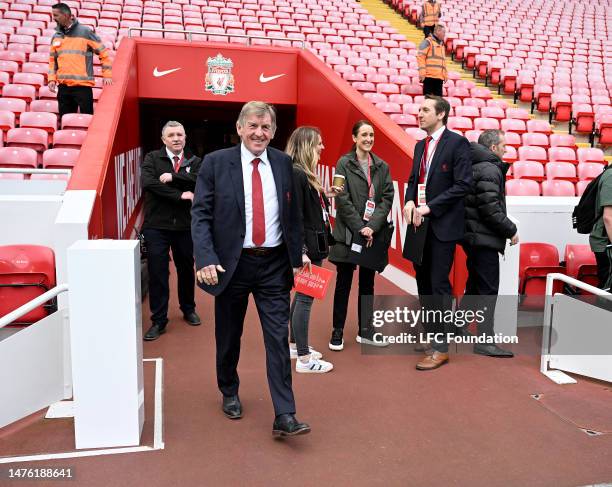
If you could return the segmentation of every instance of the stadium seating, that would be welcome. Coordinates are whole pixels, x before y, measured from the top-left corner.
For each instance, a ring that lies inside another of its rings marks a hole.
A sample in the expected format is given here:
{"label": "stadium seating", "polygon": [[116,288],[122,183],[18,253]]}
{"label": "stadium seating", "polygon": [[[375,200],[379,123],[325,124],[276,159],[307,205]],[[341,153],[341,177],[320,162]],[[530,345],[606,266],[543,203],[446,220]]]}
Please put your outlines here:
{"label": "stadium seating", "polygon": [[[54,252],[49,248],[35,245],[11,245],[7,246],[0,246],[0,317],[16,309],[22,305],[43,294],[56,285]],[[32,310],[17,321],[21,324],[33,323],[47,316],[54,308],[53,302]]]}
{"label": "stadium seating", "polygon": [[[535,243],[527,242],[521,244],[520,248],[519,267],[519,293],[522,297],[521,304],[522,308],[535,309],[541,309],[544,304],[546,277],[549,273],[566,273],[565,268],[559,265],[559,254],[557,249],[554,245],[546,243]],[[552,292],[563,292],[563,283],[557,281]]]}

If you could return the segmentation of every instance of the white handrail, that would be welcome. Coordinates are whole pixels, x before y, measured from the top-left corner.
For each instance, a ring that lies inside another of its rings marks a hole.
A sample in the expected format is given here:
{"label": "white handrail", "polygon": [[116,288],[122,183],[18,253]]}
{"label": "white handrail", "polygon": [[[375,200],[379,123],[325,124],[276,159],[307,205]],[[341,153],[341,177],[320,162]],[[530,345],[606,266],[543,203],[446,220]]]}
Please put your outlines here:
{"label": "white handrail", "polygon": [[24,315],[62,293],[68,291],[68,284],[60,284],[34,299],[23,305],[6,315],[0,318],[0,329],[6,326],[14,321]]}
{"label": "white handrail", "polygon": [[45,169],[23,168],[0,168],[0,173],[8,173],[31,174],[71,174],[72,171],[69,169]]}
{"label": "white handrail", "polygon": [[155,32],[178,33],[187,34],[187,40],[192,43],[192,35],[204,35],[221,37],[244,38],[248,40],[248,45],[251,45],[251,39],[260,39],[273,41],[277,40],[295,42],[301,42],[301,48],[304,49],[306,43],[305,39],[295,39],[282,37],[257,36],[242,34],[237,34],[202,31],[195,31],[179,29],[171,29],[148,27],[128,27],[128,37],[132,38],[132,31],[148,31]]}
{"label": "white handrail", "polygon": [[545,374],[548,370],[548,365],[550,357],[552,318],[552,298],[554,281],[557,280],[561,281],[598,296],[603,296],[612,299],[612,294],[608,292],[563,274],[557,273],[551,273],[547,275],[545,292],[546,298],[544,312],[542,341],[541,362],[540,371]]}

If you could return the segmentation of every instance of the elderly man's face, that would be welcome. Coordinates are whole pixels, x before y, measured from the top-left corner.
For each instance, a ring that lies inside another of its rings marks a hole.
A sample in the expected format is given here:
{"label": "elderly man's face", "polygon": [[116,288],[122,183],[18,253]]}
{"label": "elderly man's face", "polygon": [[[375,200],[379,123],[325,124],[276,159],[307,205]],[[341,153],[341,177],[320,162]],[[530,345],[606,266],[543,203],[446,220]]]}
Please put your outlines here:
{"label": "elderly man's face", "polygon": [[162,140],[166,147],[172,152],[177,155],[184,149],[186,138],[185,132],[183,126],[177,126],[175,127],[166,127],[162,134]]}
{"label": "elderly man's face", "polygon": [[247,116],[242,127],[238,121],[236,125],[237,132],[245,146],[251,153],[257,156],[261,155],[266,150],[267,146],[274,136],[274,130],[272,123],[271,117],[267,112],[263,117],[259,117],[254,113]]}

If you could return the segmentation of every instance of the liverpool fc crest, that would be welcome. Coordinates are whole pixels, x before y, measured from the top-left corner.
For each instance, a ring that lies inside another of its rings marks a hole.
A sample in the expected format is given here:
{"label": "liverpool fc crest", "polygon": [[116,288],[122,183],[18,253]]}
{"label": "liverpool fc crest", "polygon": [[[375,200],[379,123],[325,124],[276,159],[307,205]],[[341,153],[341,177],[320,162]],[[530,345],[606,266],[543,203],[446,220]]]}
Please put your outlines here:
{"label": "liverpool fc crest", "polygon": [[215,57],[209,57],[207,61],[208,71],[205,78],[205,90],[211,92],[215,95],[224,95],[234,92],[234,77],[232,73],[233,61],[228,58],[224,58],[220,53]]}

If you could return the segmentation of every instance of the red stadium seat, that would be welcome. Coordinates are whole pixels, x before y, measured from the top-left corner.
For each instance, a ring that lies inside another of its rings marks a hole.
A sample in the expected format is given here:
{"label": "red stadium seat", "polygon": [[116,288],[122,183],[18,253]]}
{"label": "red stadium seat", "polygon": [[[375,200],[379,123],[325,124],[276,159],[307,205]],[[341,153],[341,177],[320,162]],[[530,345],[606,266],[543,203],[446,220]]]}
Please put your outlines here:
{"label": "red stadium seat", "polygon": [[423,130],[415,127],[405,128],[405,132],[416,140],[419,141],[424,139],[427,137],[427,133]]}
{"label": "red stadium seat", "polygon": [[464,135],[468,140],[468,141],[477,143],[478,139],[482,132],[482,130],[467,130]]}
{"label": "red stadium seat", "polygon": [[582,163],[583,162],[597,162],[603,164],[605,164],[604,154],[602,150],[597,148],[578,148],[577,153],[578,161]]}
{"label": "red stadium seat", "polygon": [[88,132],[81,130],[57,130],[53,135],[53,148],[74,148],[79,149],[82,145]]}
{"label": "red stadium seat", "polygon": [[66,168],[70,169],[73,168],[77,161],[80,152],[78,149],[66,148],[55,148],[46,150],[43,154],[42,162],[43,168]]}
{"label": "red stadium seat", "polygon": [[[505,162],[512,163],[516,162],[518,159],[518,155],[516,149],[512,146],[507,144],[506,146],[506,150],[504,154],[503,159]],[[506,133],[507,137],[508,133]]]}
{"label": "red stadium seat", "polygon": [[[54,252],[49,248],[35,245],[9,245],[0,247],[0,316],[7,314],[48,291],[56,285]],[[25,324],[33,323],[43,318],[55,309],[54,303],[50,302],[45,305],[39,307],[20,318],[16,323]]]}
{"label": "red stadium seat", "polygon": [[578,173],[578,178],[581,180],[590,180],[595,178],[605,169],[605,165],[599,163],[589,162],[578,163],[577,169]]}
{"label": "red stadium seat", "polygon": [[505,132],[514,132],[519,134],[525,133],[527,131],[525,121],[518,119],[512,119],[508,118],[501,121],[501,129]]}
{"label": "red stadium seat", "polygon": [[[561,273],[565,274],[565,268],[559,265],[559,254],[557,248],[553,245],[545,243],[521,243],[520,249],[519,266],[519,293],[522,298],[521,307],[531,309],[541,309],[544,304],[545,297],[546,276],[550,273]],[[563,283],[558,281],[553,288],[553,293],[560,293],[563,289]]]}
{"label": "red stadium seat", "polygon": [[577,163],[575,151],[569,147],[551,147],[548,151],[549,160],[553,162],[570,162],[574,164]]}
{"label": "red stadium seat", "polygon": [[45,77],[41,74],[37,73],[22,72],[13,74],[13,84],[21,84],[33,86],[37,89],[45,84]]}
{"label": "red stadium seat", "polygon": [[589,244],[567,244],[565,250],[565,255],[564,260],[566,264],[566,271],[568,276],[580,280],[596,287],[598,286],[598,282],[596,270],[596,262],[595,255],[591,250]]}
{"label": "red stadium seat", "polygon": [[18,117],[22,112],[26,111],[27,107],[27,103],[23,100],[15,98],[0,97],[0,110],[10,111],[14,113]]}
{"label": "red stadium seat", "polygon": [[526,124],[528,133],[529,132],[543,133],[548,135],[552,133],[552,129],[549,123],[544,120],[529,120]]}
{"label": "red stadium seat", "polygon": [[38,156],[35,150],[30,148],[18,147],[4,147],[0,149],[0,166],[4,167],[37,168],[38,164]]}
{"label": "red stadium seat", "polygon": [[521,146],[518,150],[519,160],[529,160],[534,161],[545,162],[548,160],[545,148],[533,146]]}
{"label": "red stadium seat", "polygon": [[524,133],[522,136],[522,144],[529,146],[533,146],[547,148],[549,147],[549,140],[547,135],[542,133]]}
{"label": "red stadium seat", "polygon": [[474,120],[474,130],[500,129],[500,123],[498,119],[492,118],[478,118]]}
{"label": "red stadium seat", "polygon": [[500,120],[504,119],[506,117],[504,109],[499,107],[492,106],[488,106],[481,109],[481,116],[488,118],[494,118]]}
{"label": "red stadium seat", "polygon": [[28,103],[36,98],[36,89],[34,86],[17,84],[8,84],[2,87],[2,97],[8,97],[20,99],[24,100]]}
{"label": "red stadium seat", "polygon": [[535,181],[523,179],[514,179],[506,181],[506,192],[507,196],[540,196],[540,185]]}
{"label": "red stadium seat", "polygon": [[512,163],[513,173],[513,177],[516,179],[530,179],[535,181],[540,182],[544,180],[544,167],[541,163],[533,161],[524,161],[520,160]]}
{"label": "red stadium seat", "polygon": [[575,186],[570,181],[558,180],[546,180],[542,182],[542,196],[560,196],[571,197],[575,196]]}
{"label": "red stadium seat", "polygon": [[527,110],[520,108],[508,108],[506,111],[506,117],[509,119],[516,119],[526,121],[530,120],[529,112]]}
{"label": "red stadium seat", "polygon": [[548,180],[558,179],[572,182],[572,183],[577,181],[576,172],[576,166],[568,162],[550,162],[545,165],[546,176]]}
{"label": "red stadium seat", "polygon": [[573,149],[576,147],[575,138],[573,135],[567,134],[554,134],[554,133],[549,136],[550,146],[553,147],[568,147]]}
{"label": "red stadium seat", "polygon": [[55,114],[59,114],[58,104],[57,100],[50,100],[44,99],[46,100],[35,100],[30,103],[29,112],[46,112]]}
{"label": "red stadium seat", "polygon": [[80,114],[72,113],[70,114],[66,114],[62,117],[61,124],[61,128],[64,130],[87,130],[91,122],[93,115],[85,114]]}
{"label": "red stadium seat", "polygon": [[54,113],[42,112],[23,112],[20,117],[20,126],[23,128],[39,128],[44,130],[51,134],[57,129],[57,117]]}
{"label": "red stadium seat", "polygon": [[603,146],[607,146],[612,145],[612,113],[602,114],[597,124],[597,132],[599,139],[599,144]]}
{"label": "red stadium seat", "polygon": [[391,120],[392,120],[403,128],[410,127],[418,127],[418,123],[416,118],[414,115],[394,113],[390,115]]}
{"label": "red stadium seat", "polygon": [[464,117],[449,117],[447,125],[448,129],[457,131],[464,132],[468,130],[472,130],[473,128],[471,119]]}
{"label": "red stadium seat", "polygon": [[10,147],[18,146],[23,147],[28,147],[40,152],[45,151],[48,147],[48,136],[46,131],[38,128],[15,128],[8,131],[6,137],[6,144]]}
{"label": "red stadium seat", "polygon": [[0,130],[5,132],[15,127],[15,115],[12,111],[2,110],[0,112]]}

